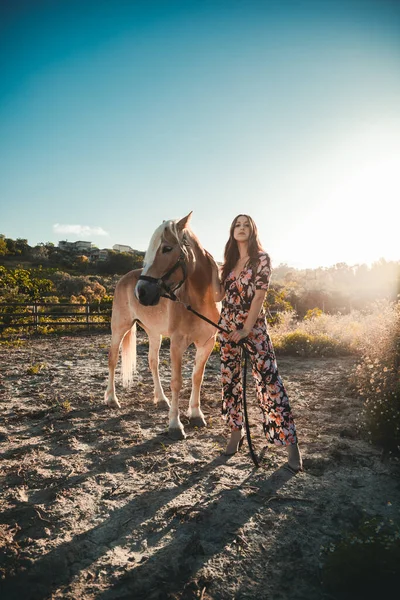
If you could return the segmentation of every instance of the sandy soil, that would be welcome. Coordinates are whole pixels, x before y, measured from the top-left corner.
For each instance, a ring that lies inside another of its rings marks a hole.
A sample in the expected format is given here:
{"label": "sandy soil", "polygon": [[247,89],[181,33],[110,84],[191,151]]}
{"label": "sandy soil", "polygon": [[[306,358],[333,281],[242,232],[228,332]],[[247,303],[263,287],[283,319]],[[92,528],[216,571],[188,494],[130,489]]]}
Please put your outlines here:
{"label": "sandy soil", "polygon": [[[399,516],[400,494],[396,466],[360,438],[355,425],[361,402],[349,396],[346,379],[353,359],[307,359],[278,357],[279,366],[290,395],[304,458],[304,472],[294,476],[283,467],[286,457],[284,449],[269,448],[263,455],[261,469],[254,469],[246,445],[238,455],[228,458],[220,456],[228,435],[220,416],[219,357],[213,354],[206,368],[202,399],[207,429],[193,429],[182,415],[188,439],[174,443],[167,436],[167,412],[153,407],[151,378],[147,367],[145,343],[139,345],[139,377],[131,390],[118,390],[123,409],[115,411],[102,404],[107,374],[108,335],[32,339],[20,348],[2,348],[0,386],[1,427],[0,500],[0,595],[2,600],[57,599],[233,599],[313,600],[325,598],[320,585],[320,548],[336,540],[340,531],[355,526],[365,515]],[[258,452],[263,450],[259,413],[251,388],[248,393],[253,437]],[[184,416],[190,392],[190,376],[193,354],[189,348],[185,363],[181,411]],[[168,349],[161,349],[162,380],[169,395]]]}

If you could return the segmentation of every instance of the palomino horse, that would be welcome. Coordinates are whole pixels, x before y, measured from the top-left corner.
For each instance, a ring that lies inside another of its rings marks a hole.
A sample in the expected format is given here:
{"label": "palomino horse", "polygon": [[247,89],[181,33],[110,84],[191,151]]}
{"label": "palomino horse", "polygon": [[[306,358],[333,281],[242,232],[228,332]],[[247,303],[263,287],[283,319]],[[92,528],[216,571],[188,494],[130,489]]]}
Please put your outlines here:
{"label": "palomino horse", "polygon": [[[218,267],[210,254],[204,250],[188,225],[190,214],[178,221],[164,221],[154,232],[144,259],[144,269],[129,272],[120,279],[116,287],[113,304],[111,325],[112,335],[109,357],[109,376],[105,399],[110,407],[120,407],[115,391],[114,375],[121,345],[123,382],[125,388],[132,382],[132,370],[136,371],[136,321],[144,328],[149,337],[149,350],[148,357],[154,383],[154,403],[169,405],[169,435],[175,439],[182,439],[186,436],[179,415],[179,395],[182,385],[182,354],[192,342],[197,348],[192,376],[192,388],[187,415],[192,425],[201,426],[207,425],[200,407],[200,391],[206,362],[214,346],[216,329],[187,310],[186,303],[212,321],[218,322],[219,314],[212,290],[212,271]],[[159,376],[159,352],[162,336],[170,337],[171,379],[172,400],[170,404],[164,393]],[[162,296],[164,292],[179,300],[175,301]]]}

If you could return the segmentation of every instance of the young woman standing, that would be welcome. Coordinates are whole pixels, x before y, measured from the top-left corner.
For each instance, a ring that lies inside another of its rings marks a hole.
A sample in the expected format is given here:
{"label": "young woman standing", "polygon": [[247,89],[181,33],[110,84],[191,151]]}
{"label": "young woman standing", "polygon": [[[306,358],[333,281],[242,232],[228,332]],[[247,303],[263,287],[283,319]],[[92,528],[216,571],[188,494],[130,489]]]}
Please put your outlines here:
{"label": "young woman standing", "polygon": [[271,273],[270,257],[261,247],[254,221],[247,215],[237,215],[231,226],[229,239],[225,247],[224,261],[220,280],[217,272],[213,281],[216,301],[222,300],[222,310],[219,325],[230,333],[219,333],[221,361],[222,391],[223,398],[222,411],[231,429],[231,436],[225,451],[226,456],[235,454],[239,449],[244,438],[242,396],[241,365],[241,348],[239,342],[245,338],[251,348],[252,372],[256,382],[257,396],[263,415],[263,426],[267,442],[288,447],[288,466],[292,471],[297,472],[302,469],[302,461],[298,446],[296,431],[286,391],[278,371],[274,350],[268,333],[263,304],[268,287]]}

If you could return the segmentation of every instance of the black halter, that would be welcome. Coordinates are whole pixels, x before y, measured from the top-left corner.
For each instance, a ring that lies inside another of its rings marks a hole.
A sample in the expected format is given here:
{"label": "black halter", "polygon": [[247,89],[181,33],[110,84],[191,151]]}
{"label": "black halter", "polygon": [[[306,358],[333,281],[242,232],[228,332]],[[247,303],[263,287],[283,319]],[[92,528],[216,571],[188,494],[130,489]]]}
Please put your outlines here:
{"label": "black halter", "polygon": [[[176,300],[175,292],[181,287],[187,278],[187,266],[185,260],[185,253],[182,246],[180,246],[181,251],[177,261],[162,277],[158,278],[145,275],[141,275],[138,279],[139,280],[147,281],[158,285],[161,291],[161,296],[172,300]],[[169,277],[179,268],[181,268],[183,277],[178,283],[170,285],[166,283]],[[185,239],[182,244],[187,247],[189,246],[188,242]]]}

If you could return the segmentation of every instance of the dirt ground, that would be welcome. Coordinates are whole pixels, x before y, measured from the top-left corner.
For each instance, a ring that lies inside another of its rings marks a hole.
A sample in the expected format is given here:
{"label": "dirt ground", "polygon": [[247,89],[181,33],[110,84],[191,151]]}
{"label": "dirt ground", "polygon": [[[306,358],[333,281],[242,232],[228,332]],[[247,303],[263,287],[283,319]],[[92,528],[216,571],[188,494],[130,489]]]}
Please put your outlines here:
{"label": "dirt ground", "polygon": [[[207,366],[203,385],[202,404],[208,425],[206,429],[191,428],[185,416],[189,396],[193,351],[186,352],[181,412],[188,438],[179,442],[168,440],[167,411],[154,408],[151,377],[147,367],[145,338],[139,338],[139,376],[131,390],[117,390],[123,408],[117,412],[104,405],[109,334],[32,339],[20,348],[2,348],[0,386],[1,427],[0,498],[0,599],[57,599],[201,599],[232,599],[313,600],[328,598],[321,590],[321,548],[336,540],[340,532],[356,525],[365,516],[381,515],[399,517],[400,497],[398,467],[361,439],[355,428],[361,402],[348,394],[347,376],[354,359],[310,359],[278,357],[280,371],[289,392],[304,459],[304,472],[294,476],[284,468],[286,457],[285,449],[271,448],[264,452],[260,470],[253,467],[246,444],[234,458],[220,456],[228,435],[220,415],[219,357],[213,354]],[[259,413],[251,387],[248,392],[252,437],[259,453],[263,448]],[[163,384],[169,396],[168,348],[163,348],[160,359]]]}

